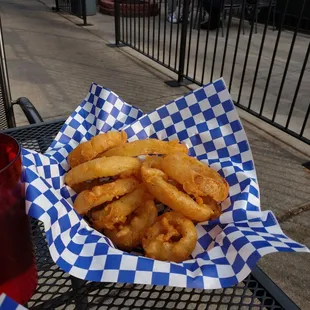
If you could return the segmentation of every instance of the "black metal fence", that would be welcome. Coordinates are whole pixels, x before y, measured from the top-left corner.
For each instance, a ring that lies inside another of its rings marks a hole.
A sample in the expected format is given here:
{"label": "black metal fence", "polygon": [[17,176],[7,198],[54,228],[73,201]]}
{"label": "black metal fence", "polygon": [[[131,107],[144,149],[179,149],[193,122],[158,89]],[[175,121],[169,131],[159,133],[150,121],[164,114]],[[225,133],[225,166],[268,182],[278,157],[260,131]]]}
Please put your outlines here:
{"label": "black metal fence", "polygon": [[83,21],[83,25],[86,25],[87,23],[86,4],[86,0],[55,0],[55,8],[58,12],[60,10],[68,13],[82,19]]}
{"label": "black metal fence", "polygon": [[[186,80],[201,85],[223,76],[236,105],[252,114],[303,141],[310,144],[310,70],[308,61],[310,50],[310,37],[306,34],[310,27],[310,0],[165,0],[161,1],[151,0],[115,0],[115,22],[116,44],[122,43],[131,47],[169,69],[177,74],[176,82],[180,84]],[[180,8],[175,11],[174,17],[169,15],[176,5]],[[173,23],[168,20],[169,16],[175,19]]]}

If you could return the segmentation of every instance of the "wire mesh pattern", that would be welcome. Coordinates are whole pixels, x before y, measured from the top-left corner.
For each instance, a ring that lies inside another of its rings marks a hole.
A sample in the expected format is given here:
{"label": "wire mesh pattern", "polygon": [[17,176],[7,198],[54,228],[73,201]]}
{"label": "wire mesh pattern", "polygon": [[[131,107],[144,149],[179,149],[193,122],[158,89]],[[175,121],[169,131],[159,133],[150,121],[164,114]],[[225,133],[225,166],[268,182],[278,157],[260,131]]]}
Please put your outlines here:
{"label": "wire mesh pattern", "polygon": [[39,152],[44,153],[50,145],[53,140],[58,132],[65,121],[65,119],[61,119],[54,121],[41,123],[37,125],[27,126],[23,127],[19,127],[18,130],[14,129],[7,130],[5,133],[13,136],[23,147]]}
{"label": "wire mesh pattern", "polygon": [[[304,29],[309,9],[309,1],[301,0],[297,2],[269,0],[229,0],[225,1],[211,0],[188,0],[140,1],[140,6],[149,14],[138,14],[131,10],[134,0],[121,0],[116,2],[115,18],[116,44],[122,43],[134,49],[174,72],[178,74],[178,84],[186,80],[199,85],[204,85],[219,77],[224,77],[227,82],[235,104],[241,108],[278,128],[303,141],[310,144],[310,126],[309,117],[310,109],[308,81],[310,76],[307,70],[309,63],[310,44],[309,37],[301,33]],[[151,16],[148,10],[154,2],[158,7],[158,14]],[[290,31],[286,30],[291,22]],[[171,12],[171,8],[176,8],[175,12]],[[294,19],[291,13],[294,9]]]}
{"label": "wire mesh pattern", "polygon": [[[76,279],[62,271],[54,263],[50,256],[44,233],[43,223],[32,219],[33,237],[38,269],[38,286],[34,295],[26,306],[30,309],[94,309],[155,309],[159,308],[170,309],[284,309],[276,300],[275,296],[271,296],[251,273],[243,282],[232,288],[213,290],[191,289],[185,289],[162,286],[117,284],[88,282]],[[42,152],[46,150],[65,121],[63,120],[53,122],[28,126],[24,128],[9,130],[5,132],[16,138],[25,148],[27,148]],[[40,140],[42,136],[46,137],[44,141]],[[289,309],[294,309],[290,305]]]}
{"label": "wire mesh pattern", "polygon": [[162,286],[103,283],[88,282],[75,279],[62,271],[53,262],[50,256],[46,241],[45,242],[43,223],[33,220],[32,225],[39,277],[37,290],[26,306],[30,309],[75,309],[91,309],[95,310],[110,309],[201,309],[266,309],[283,309],[260,285],[253,276],[250,276],[233,288],[214,290],[190,289],[186,289]]}
{"label": "wire mesh pattern", "polygon": [[6,113],[4,105],[2,91],[0,86],[0,130],[3,130],[8,128],[8,126],[6,118]]}
{"label": "wire mesh pattern", "polygon": [[[43,221],[52,258],[58,266],[72,275],[84,280],[187,287],[209,289],[225,288],[236,284],[246,278],[262,256],[274,252],[308,252],[307,248],[284,235],[271,211],[260,211],[259,190],[252,156],[246,136],[223,79],[220,79],[168,103],[147,114],[125,102],[110,90],[93,82],[85,99],[69,117],[46,153],[42,154],[23,149],[22,153],[23,165],[25,169],[26,203],[26,214]],[[105,235],[91,228],[72,207],[76,194],[72,189],[64,184],[64,175],[69,168],[66,156],[82,141],[90,140],[95,134],[122,129],[127,133],[128,141],[141,140],[149,137],[164,140],[173,140],[177,138],[187,146],[189,154],[204,162],[224,176],[229,185],[229,195],[221,204],[222,214],[213,221],[197,223],[195,227],[198,235],[196,246],[189,259],[179,263],[159,261],[117,249]]]}

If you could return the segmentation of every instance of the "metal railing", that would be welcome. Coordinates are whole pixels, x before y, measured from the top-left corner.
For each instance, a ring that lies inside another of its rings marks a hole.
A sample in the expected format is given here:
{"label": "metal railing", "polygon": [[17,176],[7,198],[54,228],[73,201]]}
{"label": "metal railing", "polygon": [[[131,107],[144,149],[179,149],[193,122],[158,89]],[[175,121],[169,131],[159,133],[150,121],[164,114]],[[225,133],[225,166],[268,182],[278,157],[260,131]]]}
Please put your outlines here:
{"label": "metal railing", "polygon": [[12,110],[11,96],[9,80],[6,59],[5,47],[3,39],[3,35],[1,17],[0,18],[0,130],[11,128],[16,126],[13,108]]}
{"label": "metal railing", "polygon": [[[310,73],[308,61],[310,50],[310,37],[301,28],[307,25],[308,12],[305,8],[310,8],[310,0],[300,0],[295,2],[294,9],[299,14],[294,16],[294,24],[288,24],[291,15],[289,10],[293,0],[282,0],[280,9],[276,0],[178,0],[183,8],[175,11],[175,17],[179,22],[174,24],[167,21],[169,7],[173,7],[176,0],[115,0],[115,26],[116,44],[122,43],[129,46],[177,74],[177,86],[188,80],[199,85],[203,85],[219,77],[223,76],[236,105],[252,114],[303,141],[310,144],[310,123],[309,119],[310,107]],[[203,23],[209,14],[209,23]],[[200,28],[202,22],[204,27]]]}
{"label": "metal railing", "polygon": [[55,10],[58,11],[60,10],[75,16],[82,19],[83,21],[83,25],[87,25],[86,3],[86,0],[55,0]]}

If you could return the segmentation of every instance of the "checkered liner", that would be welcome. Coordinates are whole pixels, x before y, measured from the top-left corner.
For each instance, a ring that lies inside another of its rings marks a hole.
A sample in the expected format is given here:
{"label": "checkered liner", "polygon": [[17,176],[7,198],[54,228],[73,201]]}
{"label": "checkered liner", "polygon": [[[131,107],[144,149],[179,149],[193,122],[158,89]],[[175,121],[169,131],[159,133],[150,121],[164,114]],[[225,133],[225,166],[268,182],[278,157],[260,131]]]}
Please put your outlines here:
{"label": "checkered liner", "polygon": [[[44,222],[47,240],[52,258],[60,268],[79,278],[92,281],[133,283],[214,289],[232,286],[244,279],[262,256],[269,253],[286,251],[297,252],[309,251],[306,247],[295,242],[284,235],[272,212],[260,212],[259,190],[252,156],[245,133],[224,82],[221,78],[145,115],[138,109],[127,104],[112,92],[96,84],[92,84],[89,94],[83,102],[68,119],[46,153],[42,155],[28,150],[23,150],[23,163],[26,169],[26,206],[28,214]],[[222,204],[223,214],[216,220],[195,225],[199,238],[191,259],[179,264],[154,260],[121,251],[115,248],[109,239],[93,229],[73,210],[72,206],[76,193],[63,184],[63,176],[69,168],[66,158],[69,152],[81,142],[88,140],[97,133],[121,129],[127,132],[130,141],[148,138],[157,138],[161,140],[171,140],[177,138],[188,146],[191,155],[208,164],[226,178],[230,186],[229,196]]]}
{"label": "checkered liner", "polygon": [[9,297],[3,293],[3,294],[0,295],[0,310],[27,310],[26,308],[20,305],[13,300]]}

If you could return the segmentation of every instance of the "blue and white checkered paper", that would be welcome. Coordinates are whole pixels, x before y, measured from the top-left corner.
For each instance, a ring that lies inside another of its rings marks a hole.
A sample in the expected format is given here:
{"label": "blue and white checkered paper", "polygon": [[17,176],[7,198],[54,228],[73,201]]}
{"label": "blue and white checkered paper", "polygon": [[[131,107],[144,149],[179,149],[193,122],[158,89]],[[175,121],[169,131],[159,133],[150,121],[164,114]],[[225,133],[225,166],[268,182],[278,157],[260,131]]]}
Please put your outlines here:
{"label": "blue and white checkered paper", "polygon": [[[151,113],[143,115],[142,111],[127,104],[114,93],[96,84],[92,84],[89,93],[83,102],[68,119],[46,153],[42,155],[32,151],[23,150],[23,162],[26,169],[26,206],[28,214],[44,222],[47,240],[52,258],[60,268],[74,276],[90,281],[119,282],[214,289],[232,286],[243,280],[263,255],[274,252],[306,252],[307,248],[284,235],[272,213],[260,211],[259,189],[251,151],[243,128],[224,81],[220,79],[156,109]],[[71,207],[76,193],[63,184],[63,176],[69,168],[66,158],[69,152],[79,144],[102,132],[120,129],[126,130],[130,141],[149,138],[164,140],[178,139],[187,145],[191,155],[208,164],[226,178],[230,186],[229,196],[222,204],[223,214],[216,220],[197,224],[198,242],[191,259],[178,264],[150,259],[121,251],[114,247],[110,240],[89,226]]]}
{"label": "blue and white checkered paper", "polygon": [[9,297],[3,293],[1,294],[0,295],[0,310],[27,310],[26,308],[20,305]]}

